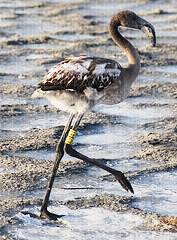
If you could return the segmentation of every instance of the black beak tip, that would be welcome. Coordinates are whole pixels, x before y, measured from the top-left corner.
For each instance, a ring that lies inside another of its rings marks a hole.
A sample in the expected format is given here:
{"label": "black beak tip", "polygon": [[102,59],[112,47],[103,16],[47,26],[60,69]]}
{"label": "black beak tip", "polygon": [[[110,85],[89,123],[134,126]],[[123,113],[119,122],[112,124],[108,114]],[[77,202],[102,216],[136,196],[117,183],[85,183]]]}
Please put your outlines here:
{"label": "black beak tip", "polygon": [[156,45],[156,39],[153,39],[152,42],[152,47],[155,47]]}
{"label": "black beak tip", "polygon": [[133,188],[129,191],[133,194],[134,194],[134,192]]}
{"label": "black beak tip", "polygon": [[155,47],[156,45],[156,36],[154,31],[153,36],[151,41],[152,43],[152,47]]}

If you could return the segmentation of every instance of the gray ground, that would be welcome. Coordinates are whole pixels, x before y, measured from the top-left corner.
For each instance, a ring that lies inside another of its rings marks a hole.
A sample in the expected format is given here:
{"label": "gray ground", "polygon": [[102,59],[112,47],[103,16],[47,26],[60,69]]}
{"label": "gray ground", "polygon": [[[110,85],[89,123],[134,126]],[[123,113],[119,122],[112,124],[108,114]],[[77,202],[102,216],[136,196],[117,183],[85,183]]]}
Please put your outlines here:
{"label": "gray ground", "polygon": [[[1,126],[0,184],[0,238],[5,239],[36,239],[40,233],[41,239],[71,239],[90,239],[94,236],[98,239],[117,239],[118,233],[122,239],[137,239],[137,232],[140,239],[177,239],[177,206],[176,202],[177,160],[177,127],[176,123],[177,101],[177,7],[176,1],[142,1],[138,0],[124,1],[107,0],[101,1],[84,0],[68,1],[40,0],[26,1],[18,0],[14,1],[0,0],[0,44],[1,48],[0,57],[1,100],[0,121]],[[148,46],[148,42],[142,33],[128,30],[123,32],[139,50],[142,67],[138,79],[134,84],[129,97],[125,103],[109,108],[103,106],[100,113],[88,113],[83,120],[75,146],[79,150],[94,157],[108,158],[107,164],[125,172],[135,188],[135,196],[130,195],[123,191],[113,177],[104,172],[85,164],[81,161],[66,157],[61,164],[51,200],[51,206],[54,210],[68,212],[66,220],[70,225],[66,227],[64,220],[53,223],[42,221],[36,222],[19,213],[24,208],[34,212],[39,210],[53,163],[55,147],[66,119],[67,115],[58,111],[44,101],[34,101],[30,97],[37,83],[51,66],[58,62],[61,57],[85,53],[92,56],[99,56],[112,58],[118,60],[122,65],[126,64],[126,57],[113,43],[107,30],[107,26],[111,15],[121,9],[128,9],[133,10],[151,22],[155,27],[157,34],[157,44],[155,48]],[[85,219],[86,229],[81,225]],[[81,190],[72,190],[79,186]],[[93,225],[94,219],[97,225]],[[132,217],[135,222],[131,222]]]}

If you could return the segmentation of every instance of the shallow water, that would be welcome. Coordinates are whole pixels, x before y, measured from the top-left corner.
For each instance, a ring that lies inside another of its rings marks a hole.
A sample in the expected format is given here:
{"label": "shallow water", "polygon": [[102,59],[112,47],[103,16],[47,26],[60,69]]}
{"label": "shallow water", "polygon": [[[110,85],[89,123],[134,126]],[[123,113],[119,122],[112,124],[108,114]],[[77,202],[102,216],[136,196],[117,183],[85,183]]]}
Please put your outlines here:
{"label": "shallow water", "polygon": [[64,41],[70,41],[87,40],[92,39],[95,37],[88,34],[78,34],[74,33],[72,34],[60,35],[56,36],[55,34],[54,39],[56,39]]}
{"label": "shallow water", "polygon": [[23,56],[21,57],[17,56],[19,57],[14,57],[8,61],[8,66],[7,63],[1,63],[1,74],[5,74],[20,75],[34,73],[37,75],[38,74],[42,72],[40,71],[44,71],[44,68],[42,66],[38,66],[38,68],[36,68],[36,63],[32,62],[34,61],[29,61],[25,59],[27,58]]}
{"label": "shallow water", "polygon": [[133,183],[136,193],[137,191],[138,198],[136,199],[132,202],[132,206],[144,209],[149,212],[155,212],[159,213],[163,215],[170,215],[177,216],[177,203],[176,199],[177,195],[176,187],[177,177],[177,170],[172,170],[172,171],[152,173],[150,174],[146,174],[136,179]]}
{"label": "shallow water", "polygon": [[65,125],[64,124],[66,120],[66,116],[60,114],[54,113],[43,113],[35,114],[37,113],[32,113],[30,114],[17,116],[13,116],[9,118],[8,117],[0,120],[1,128],[2,130],[19,131],[25,131],[36,128],[48,128],[61,125]]}
{"label": "shallow water", "polygon": [[[132,125],[130,124],[132,124],[140,126],[143,124],[157,121],[164,118],[168,116],[172,116],[171,117],[176,115],[176,111],[171,111],[171,109],[169,109],[169,106],[166,106],[160,107],[160,111],[157,111],[157,107],[153,106],[152,107],[138,108],[133,108],[132,103],[129,103],[128,100],[117,105],[111,106],[103,106],[101,105],[96,107],[96,109],[101,110],[99,111],[108,114],[110,114],[118,116],[123,119],[124,119],[125,123]],[[140,101],[141,104],[141,99],[139,99]]]}
{"label": "shallow water", "polygon": [[2,130],[0,130],[1,140],[6,140],[10,138],[10,139],[19,136],[17,137],[22,136],[20,137],[25,136],[25,132],[20,131],[20,133],[18,129],[18,131],[4,130],[0,129]]}
{"label": "shallow water", "polygon": [[24,239],[26,240],[31,239],[38,238],[42,240],[53,239],[64,239],[68,240],[75,239],[106,239],[104,240],[113,239],[111,240],[122,239],[130,240],[137,239],[155,239],[159,240],[163,239],[176,240],[177,234],[160,232],[155,231],[150,233],[143,229],[143,218],[139,216],[133,214],[127,213],[116,213],[105,209],[99,208],[95,208],[71,210],[66,207],[62,206],[58,208],[54,207],[50,208],[52,210],[56,212],[64,212],[66,216],[62,218],[63,226],[59,227],[51,226],[44,222],[40,220],[36,220],[32,219],[28,216],[19,213],[16,217],[21,223],[17,228],[12,226],[12,235],[21,240]]}
{"label": "shallow water", "polygon": [[[12,1],[2,0],[0,4],[1,11],[0,18],[1,33],[2,39],[0,69],[0,79],[3,85],[19,87],[24,85],[35,86],[51,66],[61,57],[76,54],[85,53],[102,56],[116,58],[122,63],[126,63],[126,59],[114,45],[107,44],[108,37],[107,30],[107,25],[111,15],[121,9],[130,9],[135,11],[151,22],[155,26],[157,34],[158,49],[163,48],[162,53],[149,48],[159,64],[153,65],[150,57],[146,56],[148,41],[142,33],[131,31],[122,31],[125,36],[131,39],[133,44],[144,53],[143,57],[148,60],[148,64],[141,68],[142,72],[133,87],[149,86],[153,83],[167,84],[177,84],[177,73],[176,64],[171,65],[167,62],[175,62],[175,55],[170,52],[165,53],[165,48],[176,44],[177,39],[176,28],[176,1],[138,1],[132,0],[128,2],[112,0],[83,1],[74,8],[78,1],[63,0],[59,2],[68,4],[68,8],[57,15],[56,8],[51,5],[60,1],[55,0],[25,1],[20,0]],[[128,240],[139,239],[156,239],[173,240],[177,239],[177,234],[170,232],[152,231],[144,226],[144,216],[127,212],[116,212],[97,207],[72,210],[64,206],[60,205],[58,201],[76,200],[82,197],[91,197],[97,194],[112,194],[116,196],[132,196],[122,189],[119,183],[105,179],[106,172],[93,166],[85,166],[78,169],[71,170],[62,176],[57,177],[52,192],[50,210],[65,214],[62,227],[53,223],[32,218],[14,209],[12,216],[16,218],[17,222],[6,227],[5,235],[11,235],[15,239],[43,239],[47,240],[60,239],[124,239]],[[176,98],[166,93],[155,93],[144,95],[138,91],[137,96],[132,96],[122,103],[114,106],[99,106],[95,109],[117,118],[114,123],[89,125],[84,129],[80,130],[75,141],[75,146],[77,150],[91,157],[107,159],[106,164],[127,174],[129,172],[133,173],[143,169],[158,167],[158,162],[132,157],[143,147],[137,140],[137,136],[149,133],[153,130],[145,126],[146,122],[153,124],[171,117],[176,117]],[[140,208],[143,212],[177,216],[176,193],[177,170],[168,171],[164,171],[145,174],[131,180],[136,195],[131,199],[130,208]],[[36,128],[43,130],[65,124],[67,115],[53,112],[31,112],[26,111],[16,116],[7,116],[0,119],[0,129],[1,139],[10,139],[25,136],[27,132]],[[54,161],[55,155],[55,148],[42,149],[26,151],[6,152],[9,156],[27,157],[38,160],[45,164],[47,160]],[[1,100],[3,106],[10,105],[9,109],[17,105],[28,104],[39,106],[49,104],[42,100],[36,101],[31,99],[28,93],[21,98],[15,93],[3,93]],[[33,188],[23,192],[17,191],[0,192],[0,200],[22,197],[27,198],[42,199],[46,188],[37,189]],[[0,165],[0,174],[13,174],[16,170],[12,166],[5,167]],[[70,16],[71,24],[65,25],[61,18],[56,18],[63,14],[63,18]],[[31,212],[39,213],[39,207],[24,207]],[[75,18],[75,14],[84,17],[87,26]],[[63,159],[63,163],[76,160],[66,155]],[[165,126],[155,130],[154,132],[165,132]],[[42,176],[40,180],[47,185],[47,179]],[[157,14],[162,9],[167,13]],[[21,38],[26,39],[26,43],[20,42]],[[17,40],[9,44],[8,39]],[[43,36],[47,36],[45,40],[39,39]],[[162,62],[165,54],[167,61]],[[98,29],[98,34],[93,30]],[[100,42],[100,46],[96,44]]]}
{"label": "shallow water", "polygon": [[169,64],[169,66],[151,67],[147,69],[147,72],[152,71],[150,72],[155,72],[169,74],[174,74],[172,75],[177,74],[177,70],[175,65],[171,65],[171,67]]}

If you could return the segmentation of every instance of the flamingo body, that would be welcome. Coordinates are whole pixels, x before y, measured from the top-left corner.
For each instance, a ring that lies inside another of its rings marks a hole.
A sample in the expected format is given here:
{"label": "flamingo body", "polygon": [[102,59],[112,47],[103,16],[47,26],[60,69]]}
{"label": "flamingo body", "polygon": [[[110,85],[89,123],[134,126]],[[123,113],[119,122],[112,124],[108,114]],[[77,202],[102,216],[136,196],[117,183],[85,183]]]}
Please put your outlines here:
{"label": "flamingo body", "polygon": [[[121,68],[120,64],[113,60],[102,58],[80,56],[76,57],[68,58],[60,62],[50,70],[41,82],[39,83],[38,88],[32,95],[33,98],[40,97],[44,97],[48,99],[53,105],[63,111],[73,113],[84,113],[89,110],[98,103],[113,104],[118,103],[127,97],[128,91],[123,90],[120,88],[124,87],[123,81],[121,81]],[[123,92],[125,94],[120,94]]]}

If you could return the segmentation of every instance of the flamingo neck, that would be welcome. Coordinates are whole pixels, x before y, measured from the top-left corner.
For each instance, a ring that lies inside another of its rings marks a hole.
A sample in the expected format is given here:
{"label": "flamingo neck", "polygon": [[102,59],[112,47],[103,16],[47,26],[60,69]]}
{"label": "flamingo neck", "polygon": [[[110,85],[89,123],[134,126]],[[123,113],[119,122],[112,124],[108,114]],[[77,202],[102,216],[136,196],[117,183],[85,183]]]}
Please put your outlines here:
{"label": "flamingo neck", "polygon": [[137,51],[133,45],[125,38],[122,36],[118,30],[118,27],[122,25],[120,23],[118,20],[113,17],[111,20],[109,27],[109,30],[111,34],[113,40],[115,44],[121,48],[125,53],[128,59],[129,64],[128,65],[127,70],[128,70],[130,74],[131,72],[133,76],[131,76],[135,79],[138,74],[138,73],[140,69],[140,60],[139,55]]}

